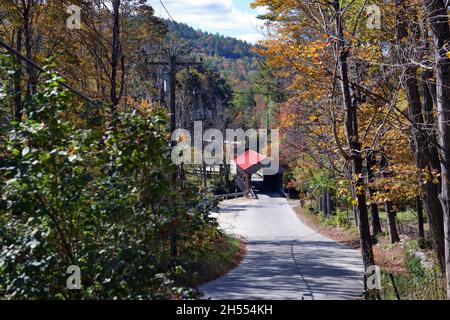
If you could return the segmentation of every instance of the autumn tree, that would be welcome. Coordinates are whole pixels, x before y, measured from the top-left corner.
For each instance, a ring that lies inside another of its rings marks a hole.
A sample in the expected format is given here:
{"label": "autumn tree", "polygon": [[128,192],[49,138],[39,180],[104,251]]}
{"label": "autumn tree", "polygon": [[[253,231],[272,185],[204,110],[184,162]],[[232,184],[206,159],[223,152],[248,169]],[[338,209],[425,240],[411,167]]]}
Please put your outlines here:
{"label": "autumn tree", "polygon": [[445,261],[447,280],[447,295],[450,300],[450,165],[449,161],[450,149],[450,56],[449,52],[450,38],[450,31],[448,13],[448,4],[442,0],[424,0],[423,3],[433,35],[434,40],[435,58],[436,84],[437,91],[436,95],[436,99],[440,140],[440,147],[442,179],[442,190],[440,198],[444,212]]}
{"label": "autumn tree", "polygon": [[[278,39],[270,40],[266,43],[267,47],[276,46],[281,53],[275,55],[281,59],[287,59],[299,74],[295,83],[305,89],[305,94],[312,95],[308,85],[301,84],[301,80],[306,80],[309,85],[323,90],[323,95],[335,103],[341,104],[343,121],[341,125],[345,132],[346,148],[338,135],[338,127],[335,121],[332,125],[337,144],[342,157],[351,164],[357,216],[363,260],[365,269],[374,264],[368,216],[363,170],[363,157],[358,122],[358,102],[355,98],[356,91],[351,82],[349,64],[349,58],[352,46],[352,41],[345,38],[347,23],[344,19],[345,8],[341,7],[340,1],[307,3],[283,3],[276,1],[256,1],[254,5],[269,6],[271,13],[266,16],[273,28]],[[320,82],[321,78],[325,80],[323,89]],[[325,59],[329,59],[330,64],[325,64]],[[340,94],[335,90],[340,87]],[[334,120],[332,115],[330,123]],[[273,51],[270,47],[267,51]],[[334,110],[330,114],[336,114]]]}

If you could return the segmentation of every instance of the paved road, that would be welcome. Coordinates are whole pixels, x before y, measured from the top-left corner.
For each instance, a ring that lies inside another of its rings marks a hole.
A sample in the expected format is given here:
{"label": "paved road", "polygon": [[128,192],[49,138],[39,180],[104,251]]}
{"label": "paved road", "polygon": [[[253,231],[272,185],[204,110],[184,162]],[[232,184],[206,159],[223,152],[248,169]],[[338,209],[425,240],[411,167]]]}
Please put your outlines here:
{"label": "paved road", "polygon": [[363,292],[363,269],[360,253],[317,233],[302,223],[297,217],[285,199],[274,195],[260,195],[258,200],[237,200],[223,203],[218,217],[221,227],[229,233],[240,235],[246,239],[248,252],[241,265],[222,278],[209,283],[199,288],[205,293],[205,298],[233,300],[238,299],[258,300],[262,299],[285,300],[328,300],[355,299],[361,296]]}

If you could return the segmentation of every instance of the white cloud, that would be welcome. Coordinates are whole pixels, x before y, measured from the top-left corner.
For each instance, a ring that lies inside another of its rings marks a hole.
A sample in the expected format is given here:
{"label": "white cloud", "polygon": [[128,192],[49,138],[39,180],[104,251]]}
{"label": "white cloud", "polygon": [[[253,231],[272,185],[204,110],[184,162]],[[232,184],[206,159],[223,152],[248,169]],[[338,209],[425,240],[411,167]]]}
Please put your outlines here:
{"label": "white cloud", "polygon": [[260,33],[246,33],[248,34],[244,34],[236,35],[235,38],[251,43],[255,43],[259,41],[259,40],[263,40],[264,36]]}
{"label": "white cloud", "polygon": [[[260,30],[263,24],[257,17],[261,10],[257,10],[253,13],[243,11],[239,9],[233,4],[233,0],[163,0],[163,2],[173,18],[177,21],[185,23],[193,27],[214,33],[216,32],[248,41],[255,42],[263,38]],[[159,0],[151,0],[150,3],[155,9],[157,15],[167,18],[167,14],[159,2]]]}

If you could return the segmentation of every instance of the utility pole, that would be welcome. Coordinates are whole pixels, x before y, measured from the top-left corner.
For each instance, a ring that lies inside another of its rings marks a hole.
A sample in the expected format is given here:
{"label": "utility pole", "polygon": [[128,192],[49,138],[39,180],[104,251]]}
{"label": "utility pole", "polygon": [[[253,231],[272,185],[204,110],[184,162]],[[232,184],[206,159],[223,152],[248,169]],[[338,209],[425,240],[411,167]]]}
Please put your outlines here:
{"label": "utility pole", "polygon": [[169,66],[169,103],[170,129],[173,133],[176,129],[176,73],[177,63],[175,55],[170,57]]}
{"label": "utility pole", "polygon": [[[169,119],[170,119],[169,123],[171,134],[176,130],[176,71],[177,73],[176,57],[171,55],[169,62]],[[176,212],[173,214],[172,229],[170,236],[170,244],[171,258],[175,261],[178,254],[177,241],[176,218]],[[177,172],[173,172],[172,182],[176,185],[177,176]],[[170,141],[172,147],[172,141]]]}
{"label": "utility pole", "polygon": [[[176,129],[176,76],[178,67],[186,67],[202,65],[203,63],[202,61],[198,62],[188,62],[178,61],[177,56],[171,55],[168,62],[149,62],[148,65],[161,66],[168,66],[169,70],[169,113],[169,126],[172,134]],[[176,220],[177,218],[175,212],[172,218],[172,231],[170,235],[170,252],[172,260],[175,261],[178,254],[177,239]],[[172,177],[172,182],[175,187],[177,180],[177,173],[175,172]],[[173,141],[170,141],[171,146]]]}
{"label": "utility pole", "polygon": [[183,67],[198,66],[203,64],[203,61],[198,62],[192,61],[188,61],[186,62],[182,61],[178,61],[177,56],[171,55],[168,62],[148,62],[149,65],[156,66],[168,66],[169,70],[169,118],[170,121],[169,126],[172,132],[176,130],[176,76],[178,67]]}

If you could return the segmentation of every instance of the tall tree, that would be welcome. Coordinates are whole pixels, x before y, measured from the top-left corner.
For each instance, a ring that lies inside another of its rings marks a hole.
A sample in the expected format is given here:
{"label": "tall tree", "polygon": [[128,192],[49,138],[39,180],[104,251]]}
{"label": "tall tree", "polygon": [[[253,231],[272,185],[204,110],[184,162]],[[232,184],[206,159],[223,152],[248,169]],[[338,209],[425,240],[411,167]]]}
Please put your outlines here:
{"label": "tall tree", "polygon": [[[382,234],[382,228],[379,214],[378,205],[375,201],[371,201],[370,204],[371,217],[372,231],[374,235]],[[375,178],[373,172],[375,167],[377,163],[375,155],[373,151],[370,151],[366,158],[366,165],[368,184],[373,183]],[[368,191],[371,197],[375,195],[376,191],[374,188],[369,186]]]}
{"label": "tall tree", "polygon": [[[445,256],[443,213],[438,196],[440,185],[433,183],[432,162],[433,157],[430,145],[434,144],[432,132],[426,132],[426,127],[419,84],[418,67],[412,61],[420,57],[413,56],[416,51],[415,48],[420,47],[422,43],[416,8],[410,1],[396,0],[396,11],[397,61],[405,67],[400,76],[407,95],[409,109],[409,117],[411,121],[411,134],[414,144],[414,154],[419,175],[419,181],[426,206],[427,215],[433,234],[436,252],[441,270],[444,272],[445,268],[444,260]],[[409,19],[414,16],[416,19]]]}
{"label": "tall tree", "polygon": [[333,5],[335,21],[336,51],[338,68],[340,77],[339,82],[341,87],[343,104],[345,111],[345,128],[348,147],[350,151],[350,160],[352,164],[352,172],[354,179],[357,204],[357,214],[361,248],[365,270],[374,264],[374,258],[372,248],[372,243],[370,235],[370,231],[366,201],[366,196],[364,187],[363,168],[363,160],[361,150],[361,144],[359,140],[358,118],[357,117],[358,108],[356,100],[352,98],[349,76],[348,58],[350,54],[350,49],[346,43],[344,28],[342,19],[344,13],[339,0],[334,0]]}
{"label": "tall tree", "polygon": [[448,13],[448,3],[443,0],[422,0],[428,15],[429,22],[434,38],[437,94],[436,94],[441,150],[440,148],[442,179],[442,186],[441,201],[444,212],[445,261],[447,280],[447,291],[448,299],[450,299],[450,57],[449,53],[450,37],[450,31]]}

